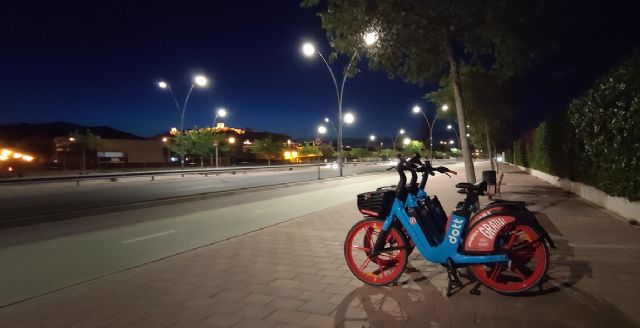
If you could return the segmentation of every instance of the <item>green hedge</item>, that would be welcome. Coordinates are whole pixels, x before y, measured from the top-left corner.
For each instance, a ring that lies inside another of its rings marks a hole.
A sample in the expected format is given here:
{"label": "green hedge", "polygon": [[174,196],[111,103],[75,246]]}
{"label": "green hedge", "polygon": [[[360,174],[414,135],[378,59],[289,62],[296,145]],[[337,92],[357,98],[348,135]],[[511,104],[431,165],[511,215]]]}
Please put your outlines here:
{"label": "green hedge", "polygon": [[623,196],[632,201],[640,200],[640,53],[636,52],[632,57],[600,78],[585,94],[571,103],[567,112],[541,123],[530,137],[515,143],[516,163],[596,187],[613,196]]}

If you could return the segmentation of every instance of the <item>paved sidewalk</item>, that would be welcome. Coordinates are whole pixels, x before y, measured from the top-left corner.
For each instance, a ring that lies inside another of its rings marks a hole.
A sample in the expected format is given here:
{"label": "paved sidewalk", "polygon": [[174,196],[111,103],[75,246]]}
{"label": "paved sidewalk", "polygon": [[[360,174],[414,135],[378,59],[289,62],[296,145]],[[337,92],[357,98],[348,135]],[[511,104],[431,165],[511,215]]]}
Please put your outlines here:
{"label": "paved sidewalk", "polygon": [[[541,221],[552,234],[559,247],[551,252],[550,282],[543,289],[525,297],[506,297],[483,288],[480,296],[468,295],[468,288],[449,298],[442,296],[447,276],[441,267],[427,263],[412,254],[410,271],[401,279],[405,284],[393,287],[368,287],[355,279],[344,262],[342,245],[346,232],[360,217],[355,207],[355,199],[327,210],[310,214],[291,221],[129,270],[16,305],[0,309],[0,327],[335,327],[634,327],[640,324],[640,231],[611,214],[511,167],[505,167],[503,198],[526,200],[531,210],[540,212]],[[452,192],[443,197],[446,209],[460,196]],[[454,181],[440,189],[453,191]]]}

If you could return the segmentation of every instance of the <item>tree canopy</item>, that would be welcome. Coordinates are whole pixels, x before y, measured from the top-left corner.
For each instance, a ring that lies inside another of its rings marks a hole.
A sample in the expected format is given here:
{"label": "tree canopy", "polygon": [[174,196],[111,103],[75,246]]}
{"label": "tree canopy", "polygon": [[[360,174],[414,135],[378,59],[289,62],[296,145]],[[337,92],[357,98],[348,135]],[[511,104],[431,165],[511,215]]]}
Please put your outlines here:
{"label": "tree canopy", "polygon": [[270,137],[267,138],[256,140],[252,148],[252,152],[258,156],[267,159],[270,166],[271,160],[277,158],[282,152],[284,148],[284,143],[274,140]]}
{"label": "tree canopy", "polygon": [[[517,74],[532,61],[549,48],[555,40],[552,32],[561,20],[555,18],[563,5],[551,0],[536,1],[452,0],[413,1],[404,0],[325,0],[326,7],[320,14],[323,27],[332,46],[337,53],[354,53],[365,54],[372,69],[384,69],[391,78],[400,77],[406,82],[422,85],[426,83],[439,83],[446,78],[450,79],[468,181],[476,182],[469,144],[466,137],[466,123],[459,67],[461,63],[472,63],[494,71],[498,75],[506,78]],[[365,49],[363,37],[372,34],[377,36],[377,41]],[[302,6],[320,5],[321,0],[302,0]]]}

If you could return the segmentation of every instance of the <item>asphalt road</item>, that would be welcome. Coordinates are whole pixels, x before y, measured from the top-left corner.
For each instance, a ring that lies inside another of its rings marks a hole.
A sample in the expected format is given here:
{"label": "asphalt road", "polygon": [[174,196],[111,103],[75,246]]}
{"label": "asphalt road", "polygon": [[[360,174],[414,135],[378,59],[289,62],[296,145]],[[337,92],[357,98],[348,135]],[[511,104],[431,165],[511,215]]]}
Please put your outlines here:
{"label": "asphalt road", "polygon": [[[249,171],[245,174],[240,169],[237,174],[210,175],[206,177],[198,174],[185,175],[185,177],[175,176],[156,177],[152,182],[149,177],[141,177],[121,179],[116,182],[102,180],[82,182],[78,187],[74,182],[64,182],[29,184],[3,185],[0,189],[0,221],[13,219],[62,213],[158,200],[212,193],[216,192],[307,181],[318,180],[318,167],[301,167],[293,170],[263,171]],[[357,165],[347,164],[344,169],[344,175],[349,176],[383,171],[389,165],[375,164],[367,164]],[[321,167],[320,174],[322,179],[337,177],[337,169]]]}
{"label": "asphalt road", "polygon": [[[256,188],[243,193],[232,193],[206,199],[131,210],[22,227],[0,230],[0,307],[30,298],[199,247],[223,240],[347,202],[354,202],[357,193],[396,183],[397,174],[390,172],[282,186],[277,188]],[[450,183],[445,176],[435,176],[429,184],[433,187],[442,185],[451,190]],[[462,170],[462,164],[453,164],[452,168]]]}

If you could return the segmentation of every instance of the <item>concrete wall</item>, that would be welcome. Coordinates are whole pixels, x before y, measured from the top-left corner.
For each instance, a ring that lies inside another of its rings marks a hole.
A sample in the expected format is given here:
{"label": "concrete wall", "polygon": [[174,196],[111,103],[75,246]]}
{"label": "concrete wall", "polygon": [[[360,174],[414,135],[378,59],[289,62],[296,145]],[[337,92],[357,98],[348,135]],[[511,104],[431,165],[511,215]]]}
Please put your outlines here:
{"label": "concrete wall", "polygon": [[598,189],[578,182],[574,182],[567,179],[560,178],[541,171],[521,166],[516,166],[520,169],[546,182],[572,192],[580,197],[630,220],[640,221],[640,201],[632,202],[623,197],[617,197],[609,195]]}

